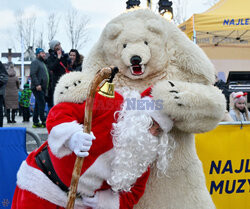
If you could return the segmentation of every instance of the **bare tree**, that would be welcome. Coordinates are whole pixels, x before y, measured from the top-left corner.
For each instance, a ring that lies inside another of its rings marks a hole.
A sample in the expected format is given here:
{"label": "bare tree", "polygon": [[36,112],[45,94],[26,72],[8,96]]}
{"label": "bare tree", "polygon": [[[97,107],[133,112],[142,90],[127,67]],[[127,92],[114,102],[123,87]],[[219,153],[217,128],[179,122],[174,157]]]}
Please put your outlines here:
{"label": "bare tree", "polygon": [[47,27],[48,31],[48,41],[49,41],[53,40],[57,32],[59,23],[59,19],[57,15],[54,13],[50,13],[48,17],[47,23],[48,29]]}
{"label": "bare tree", "polygon": [[210,7],[217,3],[219,0],[203,0],[204,4],[210,6]]}
{"label": "bare tree", "polygon": [[71,48],[77,49],[81,49],[88,39],[87,34],[87,25],[89,22],[89,18],[88,18],[84,15],[79,14],[79,13],[77,10],[73,9],[70,10],[69,10],[67,15],[66,16],[66,20],[65,18],[66,24],[67,34],[71,44]]}
{"label": "bare tree", "polygon": [[172,0],[173,4],[173,19],[174,23],[178,25],[185,21],[187,18],[187,9],[188,1],[184,0]]}
{"label": "bare tree", "polygon": [[36,30],[36,17],[35,15],[28,17],[24,17],[23,11],[19,10],[21,11],[18,11],[16,17],[16,21],[18,33],[20,40],[23,38],[23,41],[25,49],[28,49],[29,45],[30,46],[34,47],[35,42]]}
{"label": "bare tree", "polygon": [[[178,25],[182,23],[187,20],[188,17],[187,14],[188,1],[186,0],[172,0],[173,4],[173,19],[174,23]],[[213,5],[219,1],[220,0],[203,0],[203,4],[208,6],[209,7],[213,6]]]}
{"label": "bare tree", "polygon": [[36,47],[42,48],[45,49],[44,38],[44,32],[42,29],[38,34],[37,38],[38,36],[36,43]]}
{"label": "bare tree", "polygon": [[17,51],[16,46],[16,34],[9,30],[7,31],[8,41],[8,48],[10,48],[14,51]]}

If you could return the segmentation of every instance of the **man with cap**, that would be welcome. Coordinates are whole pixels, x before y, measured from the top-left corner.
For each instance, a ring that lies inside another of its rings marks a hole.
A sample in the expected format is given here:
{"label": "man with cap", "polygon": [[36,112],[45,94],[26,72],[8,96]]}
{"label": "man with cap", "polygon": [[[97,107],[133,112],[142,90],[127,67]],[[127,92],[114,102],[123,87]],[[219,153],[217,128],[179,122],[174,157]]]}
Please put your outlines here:
{"label": "man with cap", "polygon": [[52,80],[51,89],[49,89],[49,97],[52,98],[53,98],[54,90],[57,83],[60,77],[68,71],[67,68],[68,64],[70,63],[70,59],[68,54],[64,53],[64,52],[62,49],[61,44],[59,41],[55,40],[51,40],[49,43],[49,48],[50,46],[49,53],[50,54],[47,60],[48,67],[51,75],[52,75]]}
{"label": "man with cap", "polygon": [[[33,116],[33,128],[43,127],[44,129],[46,126],[46,119],[44,111],[45,109],[45,97],[48,93],[49,75],[49,73],[45,63],[45,58],[46,54],[42,48],[36,48],[36,58],[33,62],[32,60],[30,71],[31,83],[31,89],[35,97],[35,106]],[[41,123],[39,121],[38,115],[40,117]]]}

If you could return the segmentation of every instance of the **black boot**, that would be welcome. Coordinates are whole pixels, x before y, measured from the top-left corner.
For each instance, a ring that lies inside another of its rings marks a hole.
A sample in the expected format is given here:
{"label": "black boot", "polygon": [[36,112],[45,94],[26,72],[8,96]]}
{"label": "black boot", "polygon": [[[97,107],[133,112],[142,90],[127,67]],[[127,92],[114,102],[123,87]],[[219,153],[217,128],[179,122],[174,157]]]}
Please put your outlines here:
{"label": "black boot", "polygon": [[15,109],[12,109],[12,123],[16,123],[15,119],[15,115],[16,111]]}
{"label": "black boot", "polygon": [[10,119],[10,109],[7,109],[6,112],[7,119],[7,123],[12,123],[12,121]]}

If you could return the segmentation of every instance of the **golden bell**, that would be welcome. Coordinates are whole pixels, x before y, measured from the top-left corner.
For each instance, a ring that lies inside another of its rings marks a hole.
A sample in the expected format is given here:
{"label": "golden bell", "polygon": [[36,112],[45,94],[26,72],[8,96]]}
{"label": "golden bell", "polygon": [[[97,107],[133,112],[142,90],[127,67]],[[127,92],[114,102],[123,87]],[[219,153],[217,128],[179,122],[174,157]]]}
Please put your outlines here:
{"label": "golden bell", "polygon": [[100,95],[110,98],[114,98],[115,97],[114,92],[114,83],[105,82],[101,87],[98,92]]}

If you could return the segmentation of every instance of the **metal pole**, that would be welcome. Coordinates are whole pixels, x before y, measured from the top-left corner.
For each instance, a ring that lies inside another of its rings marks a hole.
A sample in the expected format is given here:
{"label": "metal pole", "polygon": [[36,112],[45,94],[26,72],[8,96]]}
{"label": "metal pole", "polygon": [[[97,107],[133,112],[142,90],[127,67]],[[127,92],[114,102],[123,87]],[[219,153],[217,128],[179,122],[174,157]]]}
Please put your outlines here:
{"label": "metal pole", "polygon": [[152,5],[151,0],[147,0],[147,7],[150,9],[152,9]]}
{"label": "metal pole", "polygon": [[193,13],[193,41],[196,45],[197,41],[196,37],[197,39],[196,35],[195,24],[195,17]]}
{"label": "metal pole", "polygon": [[24,47],[23,38],[23,34],[21,37],[21,89],[23,89],[24,83],[25,82],[24,79],[25,81],[24,76]]}

